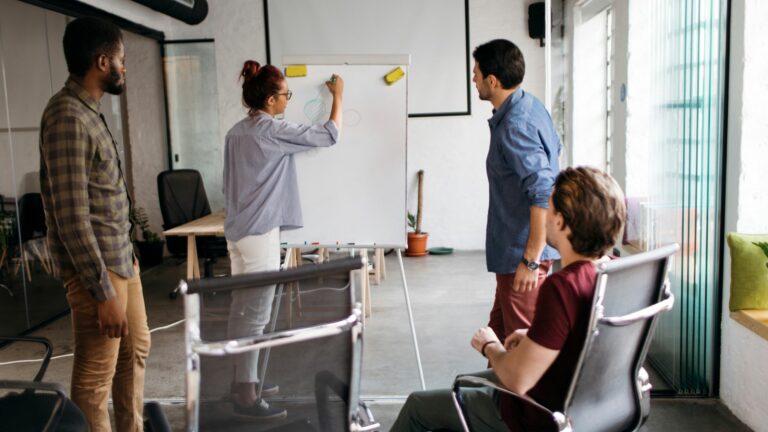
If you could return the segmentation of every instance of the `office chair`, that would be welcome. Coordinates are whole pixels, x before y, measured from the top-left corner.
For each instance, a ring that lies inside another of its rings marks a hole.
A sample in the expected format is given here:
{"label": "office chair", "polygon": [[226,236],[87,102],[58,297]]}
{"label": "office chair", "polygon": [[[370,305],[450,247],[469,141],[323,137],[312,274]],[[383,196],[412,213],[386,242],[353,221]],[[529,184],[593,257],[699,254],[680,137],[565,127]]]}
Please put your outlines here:
{"label": "office chair", "polygon": [[467,409],[460,397],[461,387],[483,385],[508,394],[528,410],[549,415],[552,431],[622,432],[639,430],[649,415],[651,386],[647,372],[642,368],[659,313],[673,309],[674,299],[667,276],[673,256],[679,248],[677,243],[648,252],[597,264],[598,274],[591,316],[584,347],[574,373],[562,412],[551,410],[526,395],[519,395],[488,379],[472,376],[458,376],[453,387],[453,399],[466,432],[472,429],[467,420]]}
{"label": "office chair", "polygon": [[0,398],[0,429],[12,431],[23,431],[27,430],[42,431],[73,432],[84,432],[89,429],[85,417],[78,407],[68,398],[63,387],[60,384],[41,382],[52,355],[52,348],[50,343],[46,338],[32,337],[12,337],[0,336],[0,343],[11,342],[24,342],[42,344],[46,350],[39,370],[31,381],[13,380],[0,380],[0,389],[24,390],[20,393],[10,392]]}
{"label": "office chair", "polygon": [[[168,230],[212,213],[204,187],[202,177],[198,171],[190,169],[162,171],[157,177],[157,185],[164,230]],[[212,266],[218,256],[227,256],[226,240],[220,237],[196,237],[197,246],[200,256],[205,259],[204,272],[205,277],[212,277]],[[186,257],[187,247],[187,239],[183,237],[167,237],[166,242],[167,248],[172,255],[179,257]]]}
{"label": "office chair", "polygon": [[[0,345],[15,342],[35,343],[45,346],[45,352],[41,366],[32,380],[0,380],[0,389],[24,390],[20,393],[10,392],[0,397],[0,430],[6,431],[76,432],[86,432],[90,429],[83,413],[67,396],[63,386],[55,383],[41,382],[52,356],[52,347],[48,339],[39,337],[20,337],[0,336]],[[146,402],[144,408],[146,432],[171,432],[170,426],[164,417],[158,417],[156,413],[161,408],[157,402]]]}
{"label": "office chair", "polygon": [[[365,269],[362,257],[354,257],[318,264],[309,264],[290,270],[253,273],[221,278],[202,279],[181,283],[180,290],[184,295],[186,321],[187,389],[187,431],[321,431],[325,432],[374,430],[378,428],[370,411],[359,399],[362,359],[362,335],[361,306],[357,300]],[[265,397],[271,405],[287,409],[287,418],[266,423],[245,421],[234,414],[229,397],[234,356],[258,350],[260,359],[259,378],[279,385],[280,389],[277,395]],[[245,289],[257,290],[276,287],[270,320],[263,334],[233,339],[226,338],[230,291]],[[303,312],[300,318],[294,320],[290,329],[285,306],[288,295],[284,286],[301,280]]]}

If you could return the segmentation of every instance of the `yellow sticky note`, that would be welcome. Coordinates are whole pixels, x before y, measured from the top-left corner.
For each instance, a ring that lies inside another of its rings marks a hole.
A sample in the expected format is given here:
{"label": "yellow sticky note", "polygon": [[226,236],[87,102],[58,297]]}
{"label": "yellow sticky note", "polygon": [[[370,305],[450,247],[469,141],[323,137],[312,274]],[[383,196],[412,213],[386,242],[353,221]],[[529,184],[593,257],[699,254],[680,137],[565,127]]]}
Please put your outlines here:
{"label": "yellow sticky note", "polygon": [[386,75],[383,80],[389,85],[391,85],[402,78],[405,74],[401,67],[397,67]]}
{"label": "yellow sticky note", "polygon": [[286,77],[302,77],[307,75],[307,65],[291,65],[285,67],[285,73]]}

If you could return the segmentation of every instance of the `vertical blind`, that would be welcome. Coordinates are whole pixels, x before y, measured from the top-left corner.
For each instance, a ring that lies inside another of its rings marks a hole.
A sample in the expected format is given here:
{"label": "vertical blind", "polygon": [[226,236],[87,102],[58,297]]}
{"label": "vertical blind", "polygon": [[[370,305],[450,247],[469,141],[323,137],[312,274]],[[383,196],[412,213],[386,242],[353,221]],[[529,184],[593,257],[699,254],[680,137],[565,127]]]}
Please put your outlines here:
{"label": "vertical blind", "polygon": [[720,210],[722,177],[723,173],[726,17],[727,0],[653,0],[649,3],[653,47],[648,70],[653,76],[650,99],[653,105],[648,145],[651,163],[648,168],[648,200],[642,217],[651,225],[644,242],[649,249],[677,241],[681,246],[670,277],[677,300],[673,313],[662,315],[648,359],[679,394],[712,395],[717,352],[714,344],[719,321],[719,271],[722,217]]}

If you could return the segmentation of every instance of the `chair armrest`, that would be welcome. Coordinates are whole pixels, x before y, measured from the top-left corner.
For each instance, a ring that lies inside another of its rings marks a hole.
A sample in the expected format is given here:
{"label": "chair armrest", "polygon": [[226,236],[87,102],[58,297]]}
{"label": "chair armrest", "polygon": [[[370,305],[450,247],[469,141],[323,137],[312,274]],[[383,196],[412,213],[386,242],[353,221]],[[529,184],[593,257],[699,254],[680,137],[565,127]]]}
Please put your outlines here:
{"label": "chair armrest", "polygon": [[663,300],[659,302],[638,311],[618,317],[603,317],[599,318],[600,323],[615,327],[628,325],[651,318],[661,312],[670,310],[673,308],[675,298],[669,287],[669,282],[667,281],[664,288],[664,296]]}
{"label": "chair armrest", "polygon": [[52,347],[50,342],[48,339],[40,337],[22,336],[0,336],[0,342],[8,341],[11,342],[26,342],[37,343],[45,346],[46,350],[40,367],[32,381],[39,382],[41,381],[46,371],[52,355]]}
{"label": "chair armrest", "polygon": [[0,380],[0,388],[7,389],[30,390],[38,390],[56,393],[61,398],[65,400],[67,396],[64,387],[57,383],[13,380]]}
{"label": "chair armrest", "polygon": [[[459,389],[462,387],[488,387],[507,394],[546,413],[551,415],[559,430],[567,430],[568,424],[566,417],[561,412],[554,412],[539,403],[527,395],[520,395],[508,389],[502,385],[485,378],[469,375],[460,375],[455,379],[453,387],[453,395],[460,417],[464,416],[464,409],[463,404],[459,395]],[[461,420],[467,431],[469,430],[464,417]]]}
{"label": "chair armrest", "polygon": [[462,386],[467,387],[466,383],[473,387],[489,387],[510,395],[515,398],[523,400],[527,403],[529,403],[545,411],[550,412],[550,410],[537,402],[533,399],[526,395],[520,395],[508,389],[503,386],[485,378],[468,375],[461,376],[458,376],[454,382],[454,390],[455,390]]}

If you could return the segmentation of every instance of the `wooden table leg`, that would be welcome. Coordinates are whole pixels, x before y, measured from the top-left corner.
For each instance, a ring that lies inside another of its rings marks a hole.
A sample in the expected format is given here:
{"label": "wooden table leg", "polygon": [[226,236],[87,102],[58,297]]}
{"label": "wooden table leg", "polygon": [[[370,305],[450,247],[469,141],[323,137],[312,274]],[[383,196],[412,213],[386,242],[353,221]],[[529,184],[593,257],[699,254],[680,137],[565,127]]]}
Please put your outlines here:
{"label": "wooden table leg", "polygon": [[196,239],[195,235],[187,235],[188,241],[187,266],[187,280],[199,279],[200,275],[198,258],[196,244]]}
{"label": "wooden table leg", "polygon": [[[288,328],[292,328],[293,312],[293,299],[294,287],[296,286],[296,282],[288,282],[286,285],[287,296],[288,316]],[[298,249],[294,248],[288,248],[286,251],[285,261],[287,269],[292,269],[297,267],[296,260],[296,254],[298,253]]]}
{"label": "wooden table leg", "polygon": [[371,298],[371,293],[370,288],[371,284],[370,279],[370,275],[368,269],[368,258],[367,249],[361,247],[360,251],[360,255],[365,258],[366,267],[364,268],[363,273],[362,299],[363,305],[363,317],[369,317],[372,315]]}
{"label": "wooden table leg", "polygon": [[380,266],[381,272],[381,276],[382,280],[387,278],[386,277],[386,265],[385,250],[382,248],[380,248],[379,251]]}
{"label": "wooden table leg", "polygon": [[[297,309],[298,317],[302,316],[301,306],[300,283],[297,281],[293,283],[296,290],[296,295]],[[300,268],[303,264],[302,251],[299,247],[294,250],[294,263],[296,268]]]}
{"label": "wooden table leg", "polygon": [[375,248],[374,251],[373,263],[374,271],[374,282],[377,286],[381,283],[382,277],[382,265],[383,249],[379,248]]}

